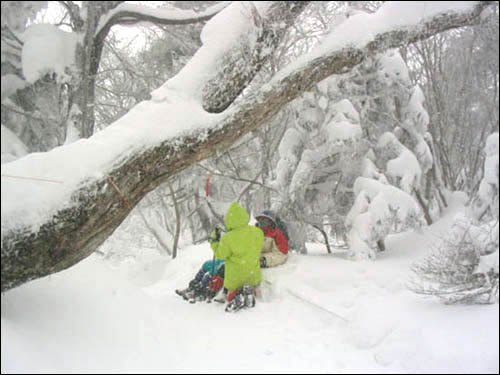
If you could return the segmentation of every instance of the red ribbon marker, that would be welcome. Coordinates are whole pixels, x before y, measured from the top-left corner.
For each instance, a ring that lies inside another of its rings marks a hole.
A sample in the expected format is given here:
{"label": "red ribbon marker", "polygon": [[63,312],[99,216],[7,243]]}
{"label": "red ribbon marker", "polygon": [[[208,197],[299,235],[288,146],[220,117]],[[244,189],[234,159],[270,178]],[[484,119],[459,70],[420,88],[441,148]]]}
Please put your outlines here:
{"label": "red ribbon marker", "polygon": [[208,197],[210,193],[210,175],[208,175],[206,181],[206,197]]}

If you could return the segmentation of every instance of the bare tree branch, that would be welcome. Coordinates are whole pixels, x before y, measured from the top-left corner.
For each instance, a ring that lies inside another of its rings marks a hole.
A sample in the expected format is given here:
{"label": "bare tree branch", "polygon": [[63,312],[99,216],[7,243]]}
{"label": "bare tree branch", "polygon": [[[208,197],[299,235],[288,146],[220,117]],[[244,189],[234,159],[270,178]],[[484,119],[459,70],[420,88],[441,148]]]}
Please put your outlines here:
{"label": "bare tree branch", "polygon": [[155,9],[146,6],[126,4],[120,4],[109,12],[104,21],[101,21],[101,25],[96,31],[97,36],[103,33],[106,34],[113,25],[120,24],[125,24],[129,25],[141,22],[149,22],[153,24],[168,25],[184,25],[207,21],[231,3],[226,1],[215,5],[204,11],[197,14],[190,10],[184,10],[180,9],[168,10]]}

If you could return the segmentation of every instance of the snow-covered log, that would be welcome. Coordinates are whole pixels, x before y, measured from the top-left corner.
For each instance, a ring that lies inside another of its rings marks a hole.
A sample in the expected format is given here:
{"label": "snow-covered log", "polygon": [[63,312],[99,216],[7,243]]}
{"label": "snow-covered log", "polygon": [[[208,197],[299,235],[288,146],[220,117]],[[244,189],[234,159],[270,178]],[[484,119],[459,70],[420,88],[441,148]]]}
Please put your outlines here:
{"label": "snow-covered log", "polygon": [[[89,255],[108,238],[143,196],[173,175],[193,164],[229,147],[242,136],[258,128],[278,112],[281,107],[330,75],[344,73],[360,63],[368,56],[417,41],[447,30],[479,22],[481,12],[488,2],[434,3],[414,3],[397,2],[385,4],[376,14],[353,17],[316,49],[280,72],[268,83],[219,115],[202,112],[201,102],[166,87],[149,101],[140,103],[126,115],[108,128],[87,139],[43,153],[30,155],[2,166],[2,175],[19,176],[28,171],[38,172],[44,176],[59,176],[60,182],[21,182],[13,177],[2,177],[2,219],[1,290],[5,291],[30,280],[48,275],[71,266]],[[81,157],[76,165],[74,157],[80,153]]]}

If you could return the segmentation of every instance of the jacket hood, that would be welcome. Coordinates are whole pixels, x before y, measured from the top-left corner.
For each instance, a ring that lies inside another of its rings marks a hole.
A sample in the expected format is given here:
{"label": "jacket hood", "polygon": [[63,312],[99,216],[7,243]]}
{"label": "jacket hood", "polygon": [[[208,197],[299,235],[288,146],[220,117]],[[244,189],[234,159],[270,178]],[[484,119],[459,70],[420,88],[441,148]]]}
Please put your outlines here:
{"label": "jacket hood", "polygon": [[247,212],[239,203],[233,202],[230,207],[226,215],[225,220],[225,225],[227,230],[233,230],[248,225],[249,220],[249,216]]}

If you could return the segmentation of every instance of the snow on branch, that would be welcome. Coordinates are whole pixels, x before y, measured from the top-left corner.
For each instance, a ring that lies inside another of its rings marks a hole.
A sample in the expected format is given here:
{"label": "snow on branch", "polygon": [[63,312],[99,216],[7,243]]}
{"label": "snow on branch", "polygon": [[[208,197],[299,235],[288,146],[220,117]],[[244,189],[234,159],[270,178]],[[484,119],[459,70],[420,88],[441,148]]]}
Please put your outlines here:
{"label": "snow on branch", "polygon": [[[112,125],[91,137],[42,153],[32,154],[1,166],[2,174],[64,180],[64,184],[47,184],[3,178],[1,187],[2,207],[1,287],[4,291],[26,282],[70,267],[95,251],[113,232],[127,216],[132,208],[149,192],[170,177],[217,152],[228,148],[244,135],[256,129],[270,119],[286,104],[328,76],[348,71],[363,61],[368,56],[420,40],[450,29],[477,23],[486,2],[460,3],[440,3],[441,9],[430,2],[421,5],[419,14],[425,16],[402,22],[393,22],[384,15],[384,7],[370,19],[359,19],[357,29],[371,30],[372,36],[360,43],[345,36],[331,46],[326,45],[282,71],[266,85],[241,100],[238,104],[219,114],[206,113],[198,102],[180,95],[168,101],[143,101]],[[393,18],[398,19],[397,6],[403,13],[406,2],[390,4]],[[110,186],[110,181],[117,185],[130,205],[124,205],[122,200]],[[443,4],[454,4],[457,10],[450,6],[443,11]],[[413,7],[422,3],[411,3]]]}
{"label": "snow on branch", "polygon": [[172,7],[171,9],[157,8],[157,9],[146,6],[124,3],[111,10],[101,21],[96,31],[96,36],[103,30],[107,30],[114,25],[119,24],[125,24],[129,25],[141,22],[147,22],[155,24],[172,25],[190,24],[208,20],[227,6],[232,2],[227,1],[223,1],[201,12],[196,12],[192,10],[185,10]]}
{"label": "snow on branch", "polygon": [[153,92],[153,99],[158,101],[178,95],[187,96],[203,103],[203,108],[209,113],[220,113],[230,106],[234,101],[249,84],[260,70],[264,62],[270,57],[288,28],[292,25],[295,19],[307,5],[308,1],[275,1],[273,2],[234,2],[213,18],[204,27],[201,34],[201,38],[203,45],[196,53],[181,72]]}

